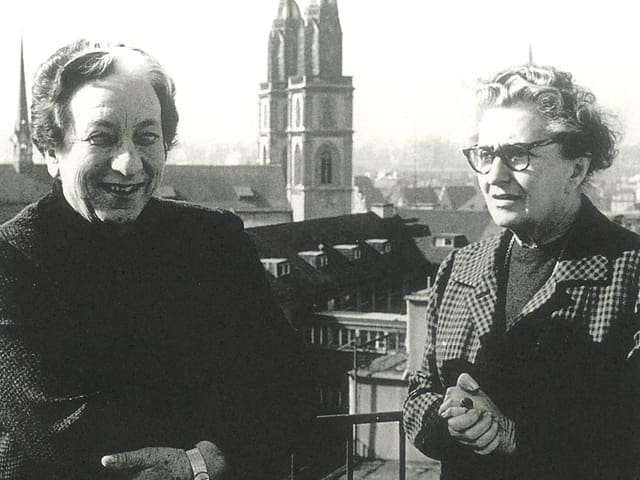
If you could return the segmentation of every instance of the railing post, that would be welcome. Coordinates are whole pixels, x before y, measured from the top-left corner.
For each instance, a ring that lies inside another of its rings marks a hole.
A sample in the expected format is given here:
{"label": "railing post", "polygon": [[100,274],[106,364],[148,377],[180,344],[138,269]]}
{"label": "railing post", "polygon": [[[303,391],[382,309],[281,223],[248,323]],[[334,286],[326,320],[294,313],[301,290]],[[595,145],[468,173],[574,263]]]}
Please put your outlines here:
{"label": "railing post", "polygon": [[353,425],[349,425],[347,429],[346,454],[346,472],[347,480],[353,480],[354,470],[354,454],[353,450],[354,446],[353,435]]}
{"label": "railing post", "polygon": [[398,422],[399,430],[399,480],[405,480],[406,470],[406,438],[403,426],[402,419]]}
{"label": "railing post", "polygon": [[295,452],[291,452],[290,457],[290,480],[295,480]]}

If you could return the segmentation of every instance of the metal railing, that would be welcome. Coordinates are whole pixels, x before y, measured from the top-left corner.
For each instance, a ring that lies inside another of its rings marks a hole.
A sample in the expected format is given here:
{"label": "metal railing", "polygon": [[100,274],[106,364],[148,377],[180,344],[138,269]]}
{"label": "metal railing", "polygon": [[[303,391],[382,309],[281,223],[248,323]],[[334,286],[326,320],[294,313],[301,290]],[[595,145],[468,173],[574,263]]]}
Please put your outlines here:
{"label": "metal railing", "polygon": [[[323,415],[316,417],[316,422],[326,426],[331,426],[344,430],[346,439],[345,446],[346,461],[345,466],[346,476],[347,480],[353,480],[355,467],[354,456],[354,427],[357,425],[396,422],[398,423],[399,457],[399,472],[398,476],[399,480],[405,480],[406,470],[406,446],[405,433],[402,424],[402,411],[388,411],[386,412],[355,414],[345,414]],[[292,455],[291,462],[291,467],[290,480],[295,480],[294,458]]]}

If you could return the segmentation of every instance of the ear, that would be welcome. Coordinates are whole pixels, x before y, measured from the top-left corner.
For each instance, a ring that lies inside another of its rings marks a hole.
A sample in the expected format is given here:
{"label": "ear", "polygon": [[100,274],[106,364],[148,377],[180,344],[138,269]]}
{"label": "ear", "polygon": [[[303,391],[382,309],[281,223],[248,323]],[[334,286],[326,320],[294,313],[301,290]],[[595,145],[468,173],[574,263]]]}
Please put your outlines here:
{"label": "ear", "polygon": [[589,173],[589,169],[591,161],[590,156],[582,156],[573,160],[573,168],[570,175],[569,180],[569,184],[574,188],[578,188],[583,182]]}
{"label": "ear", "polygon": [[45,158],[47,166],[47,170],[51,177],[57,178],[59,174],[59,163],[54,149],[50,149],[45,153]]}

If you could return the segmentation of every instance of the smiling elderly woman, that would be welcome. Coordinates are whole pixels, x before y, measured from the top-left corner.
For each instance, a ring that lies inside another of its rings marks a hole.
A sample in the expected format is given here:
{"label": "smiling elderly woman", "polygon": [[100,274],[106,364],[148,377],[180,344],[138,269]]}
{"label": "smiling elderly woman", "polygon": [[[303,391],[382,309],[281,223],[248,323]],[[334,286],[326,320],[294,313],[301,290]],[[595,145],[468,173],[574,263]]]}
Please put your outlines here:
{"label": "smiling elderly woman", "polygon": [[502,72],[480,87],[476,143],[463,151],[476,176],[491,216],[497,225],[506,228],[502,234],[452,253],[442,264],[429,298],[427,338],[422,369],[411,376],[409,394],[404,407],[404,425],[411,440],[424,453],[442,460],[442,480],[473,480],[638,479],[638,437],[640,300],[640,238],[605,218],[582,192],[593,172],[609,167],[615,154],[615,136],[595,104],[595,96],[575,84],[570,74],[556,69],[529,65]]}
{"label": "smiling elderly woman", "polygon": [[0,229],[0,479],[143,479],[270,478],[299,428],[301,359],[294,332],[275,305],[261,264],[238,218],[228,212],[152,198],[159,184],[169,148],[173,145],[178,122],[172,81],[153,58],[142,51],[122,46],[108,48],[82,40],[57,51],[36,73],[33,91],[33,138],[55,180],[52,194],[26,209]]}

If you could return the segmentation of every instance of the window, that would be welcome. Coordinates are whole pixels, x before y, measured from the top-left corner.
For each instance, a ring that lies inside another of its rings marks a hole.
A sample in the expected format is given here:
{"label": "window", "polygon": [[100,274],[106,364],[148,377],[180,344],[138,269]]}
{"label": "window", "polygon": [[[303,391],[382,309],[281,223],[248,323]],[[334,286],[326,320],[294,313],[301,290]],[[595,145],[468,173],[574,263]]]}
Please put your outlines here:
{"label": "window", "polygon": [[263,162],[264,163],[266,164],[267,160],[267,155],[266,146],[263,146],[263,150],[262,154]]}
{"label": "window", "polygon": [[264,103],[263,106],[262,121],[263,119],[263,127],[265,130],[268,126],[268,122],[267,115],[268,112],[266,103]]}
{"label": "window", "polygon": [[298,185],[302,183],[302,159],[301,155],[300,146],[296,144],[294,155],[294,185]]}
{"label": "window", "polygon": [[333,299],[329,299],[327,303],[327,309],[330,310],[335,310],[336,302],[336,300],[332,298]]}
{"label": "window", "polygon": [[288,262],[286,262],[278,265],[278,272],[279,276],[282,276],[290,274],[290,266]]}
{"label": "window", "polygon": [[354,257],[353,256],[354,260],[359,260],[361,257],[361,252],[359,248],[355,248],[353,253]]}
{"label": "window", "polygon": [[300,128],[302,118],[301,111],[301,107],[300,98],[298,97],[296,98],[295,107],[295,125]]}
{"label": "window", "polygon": [[327,148],[321,152],[320,157],[320,184],[332,184],[332,157],[331,153]]}
{"label": "window", "polygon": [[320,255],[317,260],[318,262],[318,267],[324,267],[328,265],[328,257],[325,255]]}

